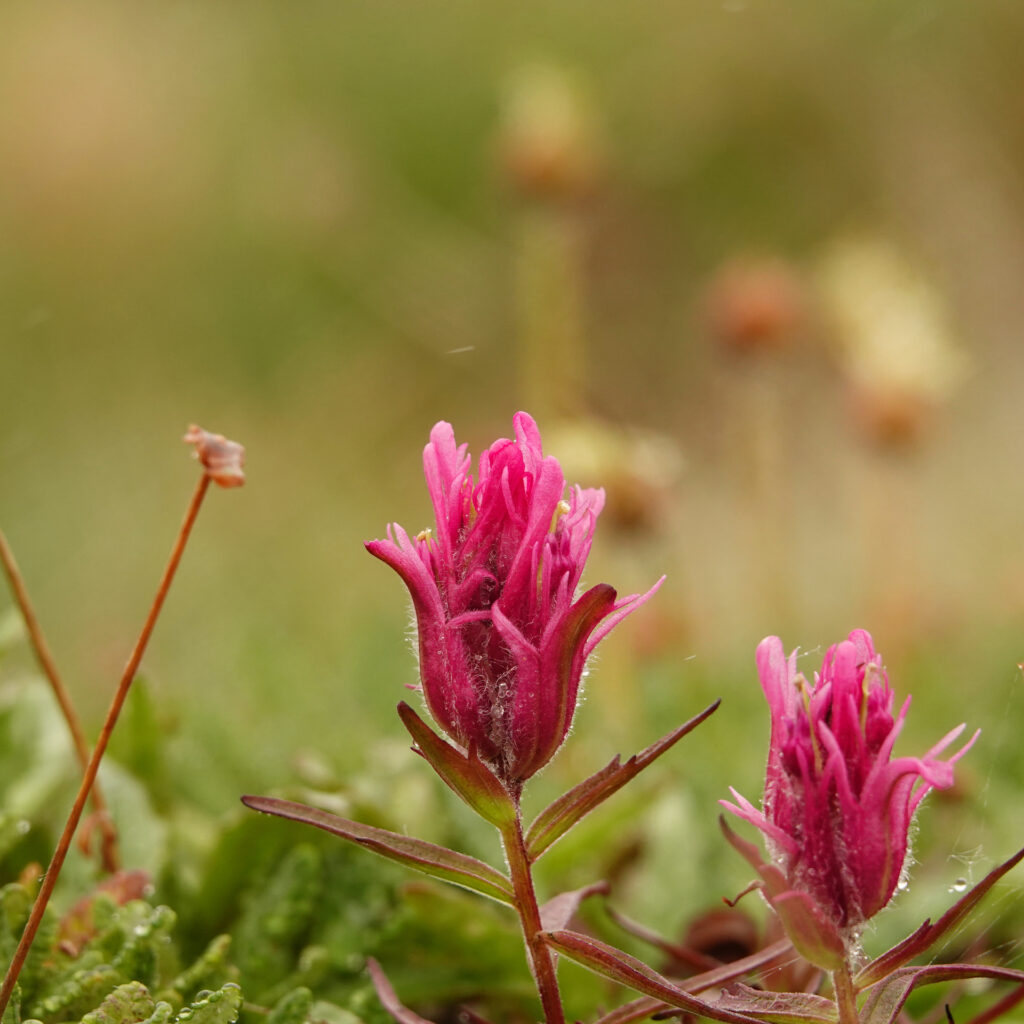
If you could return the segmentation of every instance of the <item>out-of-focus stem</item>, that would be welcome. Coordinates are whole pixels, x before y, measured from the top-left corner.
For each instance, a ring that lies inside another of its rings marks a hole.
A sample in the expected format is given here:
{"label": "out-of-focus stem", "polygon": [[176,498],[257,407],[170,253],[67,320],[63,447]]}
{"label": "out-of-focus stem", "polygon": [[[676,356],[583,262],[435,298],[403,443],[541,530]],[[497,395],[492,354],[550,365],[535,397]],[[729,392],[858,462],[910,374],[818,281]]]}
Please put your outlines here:
{"label": "out-of-focus stem", "polygon": [[6,1009],[54,888],[97,774],[101,760],[140,663],[180,561],[210,481],[209,473],[204,472],[193,495],[145,623],[126,665],[100,734],[87,765],[81,785],[55,851],[45,874],[24,930],[0,991],[0,1018]]}
{"label": "out-of-focus stem", "polygon": [[540,204],[523,210],[518,228],[516,267],[517,284],[519,369],[524,405],[540,419],[562,419],[580,414],[584,404],[585,343],[584,338],[584,290],[582,268],[583,234],[577,211],[554,204]]}
{"label": "out-of-focus stem", "polygon": [[858,1024],[858,1013],[856,999],[856,992],[853,985],[852,976],[848,965],[844,964],[840,969],[832,972],[833,983],[839,1015],[839,1024]]}
{"label": "out-of-focus stem", "polygon": [[565,1019],[557,979],[554,954],[541,938],[542,924],[532,878],[530,863],[523,836],[521,817],[517,810],[515,823],[502,830],[502,839],[513,885],[516,908],[520,918],[529,961],[542,1003],[546,1024],[564,1024]]}
{"label": "out-of-focus stem", "polygon": [[[63,683],[28,595],[24,580],[4,533],[0,529],[0,559],[24,621],[30,642],[39,664],[49,682],[69,728],[78,759],[84,772],[88,766],[90,754],[81,723],[75,710],[69,693]],[[110,873],[117,871],[120,865],[117,844],[117,834],[98,783],[93,784],[91,799],[101,833],[101,856],[104,869]]]}

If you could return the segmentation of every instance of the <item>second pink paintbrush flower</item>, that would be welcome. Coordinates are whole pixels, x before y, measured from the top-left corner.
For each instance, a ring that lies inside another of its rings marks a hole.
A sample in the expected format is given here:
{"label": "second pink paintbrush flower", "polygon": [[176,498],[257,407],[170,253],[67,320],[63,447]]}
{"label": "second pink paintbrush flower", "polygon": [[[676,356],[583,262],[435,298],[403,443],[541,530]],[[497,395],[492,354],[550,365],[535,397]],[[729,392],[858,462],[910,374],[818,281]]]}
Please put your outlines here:
{"label": "second pink paintbrush flower", "polygon": [[762,864],[752,846],[729,835],[762,875],[765,894],[780,916],[797,948],[813,962],[833,970],[856,944],[861,925],[884,907],[893,896],[905,865],[910,824],[919,803],[930,790],[947,788],[953,784],[953,765],[974,742],[973,738],[947,761],[938,757],[965,729],[960,724],[921,758],[891,756],[910,704],[909,697],[894,717],[894,695],[868,632],[856,629],[846,640],[829,648],[812,684],[796,670],[796,651],[787,657],[779,637],[767,637],[757,649],[758,674],[771,712],[771,735],[762,812],[734,790],[735,804],[722,801],[727,808],[758,827],[765,835],[773,864]]}

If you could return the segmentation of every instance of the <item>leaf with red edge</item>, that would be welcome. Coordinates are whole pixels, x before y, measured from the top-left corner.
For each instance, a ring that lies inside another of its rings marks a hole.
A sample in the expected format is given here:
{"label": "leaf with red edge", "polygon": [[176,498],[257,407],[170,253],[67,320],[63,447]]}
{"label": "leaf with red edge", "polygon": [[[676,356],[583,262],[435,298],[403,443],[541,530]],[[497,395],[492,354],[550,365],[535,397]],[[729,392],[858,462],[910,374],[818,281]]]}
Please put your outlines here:
{"label": "leaf with red edge", "polygon": [[579,889],[562,893],[545,902],[540,908],[541,928],[546,931],[554,931],[566,927],[584,899],[594,895],[607,895],[610,890],[609,884],[605,881],[600,881]]}
{"label": "leaf with red edge", "polygon": [[469,1006],[461,1005],[458,1012],[458,1019],[461,1024],[491,1024],[493,1023],[484,1017],[478,1012]]}
{"label": "leaf with red edge", "polygon": [[764,861],[755,845],[743,839],[730,828],[724,817],[720,816],[719,823],[725,838],[757,871],[764,883],[761,887],[765,897],[775,911],[787,934],[800,954],[811,963],[826,970],[837,970],[845,961],[845,944],[834,924],[829,920],[809,894],[792,888],[780,868]]}
{"label": "leaf with red edge", "polygon": [[[792,951],[792,944],[784,938],[751,955],[691,977],[679,982],[679,987],[687,992],[698,993],[709,988],[719,987],[755,971],[772,962],[782,955]],[[640,1020],[670,1008],[664,1001],[645,996],[617,1008],[600,1017],[594,1024],[629,1024],[633,1021]]]}
{"label": "leaf with red edge", "polygon": [[428,842],[339,817],[328,812],[299,803],[275,798],[246,795],[241,798],[243,803],[252,809],[315,826],[357,844],[378,854],[432,876],[492,898],[499,902],[511,905],[514,900],[510,880],[488,864],[466,855]]}
{"label": "leaf with red edge", "polygon": [[1024,848],[994,869],[955,903],[933,924],[928,919],[912,934],[862,968],[854,978],[854,982],[858,989],[866,988],[885,978],[917,956],[923,953],[954,928],[967,916],[1002,876],[1024,859]]}
{"label": "leaf with red edge", "polygon": [[664,1001],[647,996],[643,996],[604,1014],[597,1019],[593,1024],[631,1024],[635,1021],[644,1020],[664,1011],[672,1009]]}
{"label": "leaf with red edge", "polygon": [[860,1024],[893,1024],[899,1015],[910,993],[919,986],[957,980],[980,978],[1009,981],[1024,985],[1024,971],[977,964],[942,964],[919,967],[901,968],[868,988],[868,996],[859,1013]]}
{"label": "leaf with red edge", "polygon": [[420,1016],[402,1005],[383,970],[374,958],[368,957],[366,963],[367,969],[374,987],[382,1005],[399,1024],[433,1024],[428,1020]]}
{"label": "leaf with red edge", "polygon": [[526,837],[527,853],[534,862],[538,858],[587,814],[616,792],[675,744],[680,739],[709,717],[719,706],[721,700],[716,700],[712,705],[641,752],[622,763],[617,755],[607,766],[579,784],[557,799],[538,815],[529,828]]}
{"label": "leaf with red edge", "polygon": [[597,973],[677,1008],[732,1024],[752,1024],[757,1018],[705,1001],[677,986],[637,959],[596,939],[579,933],[564,930],[543,933],[546,942],[559,953]]}
{"label": "leaf with red edge", "polygon": [[737,983],[722,993],[718,1001],[720,1005],[746,1013],[770,1024],[834,1024],[838,1019],[838,1009],[834,1001],[811,993],[777,992],[765,991]]}
{"label": "leaf with red edge", "polygon": [[425,723],[407,703],[403,702],[398,705],[398,713],[419,751],[445,783],[484,819],[500,828],[515,822],[516,807],[509,793],[498,779],[473,750],[464,754],[439,736]]}
{"label": "leaf with red edge", "polygon": [[721,963],[715,958],[689,947],[665,938],[643,925],[631,919],[610,905],[605,905],[605,911],[610,919],[624,931],[636,938],[653,946],[664,954],[694,970],[701,971],[715,968]]}

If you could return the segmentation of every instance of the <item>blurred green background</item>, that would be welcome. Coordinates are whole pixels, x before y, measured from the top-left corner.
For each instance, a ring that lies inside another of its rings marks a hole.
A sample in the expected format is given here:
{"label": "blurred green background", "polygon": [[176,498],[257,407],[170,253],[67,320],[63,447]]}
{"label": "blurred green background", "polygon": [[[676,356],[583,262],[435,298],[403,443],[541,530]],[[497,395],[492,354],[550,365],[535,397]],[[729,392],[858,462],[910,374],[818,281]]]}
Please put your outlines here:
{"label": "blurred green background", "polygon": [[769,632],[814,651],[861,625],[872,630],[898,691],[916,693],[903,750],[917,753],[963,718],[986,731],[962,770],[964,800],[936,817],[939,884],[1020,845],[1024,637],[1021,284],[1024,279],[1024,6],[1015,1],[583,3],[382,3],[3,5],[0,32],[0,520],[17,554],[59,663],[93,734],[143,618],[196,475],[178,438],[192,420],[248,446],[247,487],[211,494],[144,664],[179,786],[207,812],[227,813],[239,793],[287,783],[314,754],[340,776],[394,763],[403,738],[392,708],[415,678],[404,589],[361,545],[395,519],[416,532],[430,521],[419,456],[433,422],[448,418],[474,453],[508,431],[517,408],[531,410],[571,479],[610,490],[588,577],[633,592],[669,574],[660,596],[609,640],[593,669],[571,744],[537,785],[547,793],[644,744],[721,694],[723,710],[669,757],[644,819],[653,836],[644,871],[678,872],[671,898],[636,884],[633,909],[671,928],[716,885],[742,888],[746,870],[722,857],[711,823],[729,783],[756,797],[768,728],[752,666],[755,643]]}

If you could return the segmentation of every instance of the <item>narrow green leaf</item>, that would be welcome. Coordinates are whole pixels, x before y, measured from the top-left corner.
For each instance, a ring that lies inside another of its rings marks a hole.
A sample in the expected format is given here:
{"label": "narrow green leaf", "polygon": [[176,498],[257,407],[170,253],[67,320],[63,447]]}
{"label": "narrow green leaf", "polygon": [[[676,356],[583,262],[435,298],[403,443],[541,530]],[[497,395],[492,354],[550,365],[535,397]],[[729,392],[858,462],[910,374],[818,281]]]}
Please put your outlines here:
{"label": "narrow green leaf", "polygon": [[251,809],[312,825],[355,843],[380,855],[430,875],[479,893],[506,904],[511,904],[513,900],[510,880],[488,864],[471,857],[431,843],[339,817],[328,812],[295,802],[261,796],[242,796],[242,802]]}
{"label": "narrow green leaf", "polygon": [[916,988],[928,984],[976,978],[988,978],[1024,984],[1024,971],[977,964],[940,964],[921,967],[901,968],[868,988],[868,996],[859,1014],[860,1024],[892,1024],[899,1015],[910,993]]}
{"label": "narrow green leaf", "polygon": [[409,705],[403,702],[398,705],[398,713],[420,752],[445,783],[484,819],[500,828],[515,822],[516,808],[511,796],[499,780],[472,749],[466,755],[448,743],[429,728]]}
{"label": "narrow green leaf", "polygon": [[527,851],[532,861],[537,859],[587,814],[616,792],[675,744],[680,739],[709,717],[719,706],[721,700],[717,700],[699,714],[624,763],[617,756],[608,765],[561,796],[540,813],[529,828],[526,837]]}
{"label": "narrow green leaf", "polygon": [[954,928],[969,914],[1000,878],[1024,859],[1024,848],[999,865],[955,903],[933,924],[928,919],[914,932],[891,949],[864,967],[856,976],[854,981],[858,988],[866,988],[891,975],[895,970],[926,951],[940,939]]}
{"label": "narrow green leaf", "polygon": [[563,955],[600,975],[625,985],[674,1007],[684,1009],[698,1015],[734,1024],[755,1024],[756,1018],[701,999],[679,987],[635,958],[596,939],[571,931],[543,932],[546,942]]}

